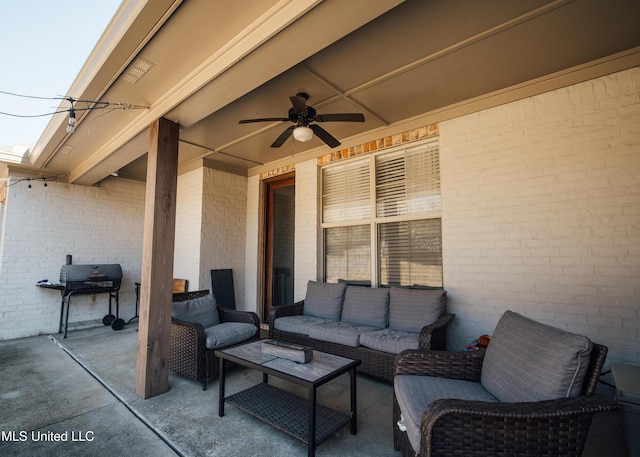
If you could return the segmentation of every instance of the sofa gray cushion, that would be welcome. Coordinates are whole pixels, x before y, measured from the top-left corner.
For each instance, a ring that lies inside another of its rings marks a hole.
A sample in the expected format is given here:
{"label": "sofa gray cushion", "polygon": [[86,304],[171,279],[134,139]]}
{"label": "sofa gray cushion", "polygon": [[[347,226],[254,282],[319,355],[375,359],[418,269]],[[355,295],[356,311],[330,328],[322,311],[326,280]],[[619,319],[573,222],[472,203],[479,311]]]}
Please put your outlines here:
{"label": "sofa gray cushion", "polygon": [[336,343],[353,347],[356,347],[360,345],[360,335],[364,332],[368,332],[376,329],[376,327],[366,326],[361,326],[345,322],[340,321],[336,322],[331,322],[320,325],[316,325],[310,328],[308,336],[314,339]]}
{"label": "sofa gray cushion", "polygon": [[239,343],[247,340],[254,336],[259,329],[253,324],[237,322],[227,322],[211,327],[205,329],[206,343],[207,349],[215,349],[222,348]]}
{"label": "sofa gray cushion", "polygon": [[274,328],[281,331],[303,334],[309,336],[310,329],[314,326],[326,323],[335,322],[329,319],[324,319],[311,316],[299,315],[293,316],[286,316],[278,318],[274,321]]}
{"label": "sofa gray cushion", "polygon": [[416,453],[420,453],[420,431],[422,416],[428,405],[439,399],[449,398],[465,400],[473,400],[489,402],[497,402],[498,400],[483,388],[481,384],[474,382],[434,377],[409,375],[396,375],[394,379],[394,390],[407,431],[409,440]]}
{"label": "sofa gray cushion", "polygon": [[340,320],[346,286],[344,283],[318,283],[313,281],[309,281],[307,287],[306,295],[304,304],[303,313],[305,315],[328,319],[336,321]]}
{"label": "sofa gray cushion", "polygon": [[482,368],[481,381],[484,387],[501,401],[508,402],[529,402],[572,397],[580,394],[583,380],[589,363],[592,343],[587,337],[571,333],[561,329],[537,322],[511,311],[506,311],[499,321],[485,355]]}
{"label": "sofa gray cushion", "polygon": [[411,332],[406,332],[388,328],[364,333],[360,337],[360,344],[368,348],[394,354],[398,354],[402,351],[408,349],[419,349],[419,333]]}
{"label": "sofa gray cushion", "polygon": [[172,303],[172,317],[183,321],[200,323],[205,328],[213,326],[220,323],[219,315],[215,299],[212,293],[208,295],[183,301]]}
{"label": "sofa gray cushion", "polygon": [[444,314],[446,306],[446,291],[439,289],[411,289],[392,287],[390,291],[389,318],[389,327],[398,330],[413,332],[420,332],[424,326],[434,323]]}
{"label": "sofa gray cushion", "polygon": [[388,327],[389,295],[389,288],[374,288],[355,286],[348,286],[345,293],[344,302],[342,310],[341,321],[348,322],[359,325],[370,326],[382,329]]}

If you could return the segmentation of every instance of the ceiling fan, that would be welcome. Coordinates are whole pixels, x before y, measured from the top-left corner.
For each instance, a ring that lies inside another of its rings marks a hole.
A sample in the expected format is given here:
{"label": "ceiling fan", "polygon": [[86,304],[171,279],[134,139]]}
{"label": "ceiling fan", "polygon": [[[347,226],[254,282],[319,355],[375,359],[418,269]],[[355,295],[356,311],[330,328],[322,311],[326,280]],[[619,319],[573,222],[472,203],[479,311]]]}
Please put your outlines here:
{"label": "ceiling fan", "polygon": [[239,124],[261,122],[290,121],[296,124],[284,130],[281,134],[271,145],[272,148],[278,148],[293,134],[294,138],[299,141],[304,142],[308,141],[312,138],[314,133],[331,148],[338,147],[341,143],[324,129],[320,126],[310,122],[364,122],[364,115],[360,113],[318,114],[314,108],[306,105],[309,95],[305,93],[299,93],[294,96],[289,96],[293,107],[289,109],[288,117],[248,119],[239,121]]}

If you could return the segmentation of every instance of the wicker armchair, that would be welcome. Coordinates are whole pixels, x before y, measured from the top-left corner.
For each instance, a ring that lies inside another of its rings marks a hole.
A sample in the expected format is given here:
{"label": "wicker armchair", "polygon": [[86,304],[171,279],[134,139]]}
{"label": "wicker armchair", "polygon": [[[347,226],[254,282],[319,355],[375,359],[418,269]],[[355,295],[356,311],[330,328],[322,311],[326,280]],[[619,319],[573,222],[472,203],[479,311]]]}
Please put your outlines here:
{"label": "wicker armchair", "polygon": [[[202,383],[203,390],[206,390],[207,382],[218,374],[219,370],[218,358],[214,356],[214,351],[222,347],[207,348],[205,330],[201,324],[194,322],[189,322],[172,318],[169,366],[170,370],[180,375]],[[245,342],[259,339],[259,318],[255,312],[239,311],[217,306],[218,311],[221,322],[240,322],[255,325],[258,330],[254,336],[244,341]],[[205,296],[209,294],[209,289],[183,293],[177,293],[173,295],[174,303]]]}
{"label": "wicker armchair", "polygon": [[[530,402],[496,402],[472,401],[447,398],[436,400],[425,408],[420,425],[420,449],[414,450],[406,432],[400,430],[397,424],[401,417],[399,402],[394,390],[393,420],[394,436],[394,449],[401,450],[404,457],[425,456],[487,456],[491,455],[546,456],[581,456],[594,413],[614,410],[618,406],[613,400],[594,394],[607,352],[607,347],[594,343],[587,372],[583,381],[581,395],[571,398]],[[474,352],[464,352],[406,351],[398,355],[395,365],[395,375],[412,375],[454,379],[479,383],[486,350]]]}

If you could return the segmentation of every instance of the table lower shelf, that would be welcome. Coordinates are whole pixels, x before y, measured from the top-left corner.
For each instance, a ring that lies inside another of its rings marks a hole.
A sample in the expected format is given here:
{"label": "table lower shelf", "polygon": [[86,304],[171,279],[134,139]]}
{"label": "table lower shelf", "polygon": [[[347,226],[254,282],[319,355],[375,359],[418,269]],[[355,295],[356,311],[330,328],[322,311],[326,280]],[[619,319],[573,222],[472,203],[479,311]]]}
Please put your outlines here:
{"label": "table lower shelf", "polygon": [[[308,400],[275,387],[266,383],[262,383],[255,386],[225,398],[225,402],[234,406],[244,411],[309,445],[308,429],[309,411],[310,406]],[[351,416],[321,405],[317,405],[316,414],[316,433],[315,446],[351,422]]]}

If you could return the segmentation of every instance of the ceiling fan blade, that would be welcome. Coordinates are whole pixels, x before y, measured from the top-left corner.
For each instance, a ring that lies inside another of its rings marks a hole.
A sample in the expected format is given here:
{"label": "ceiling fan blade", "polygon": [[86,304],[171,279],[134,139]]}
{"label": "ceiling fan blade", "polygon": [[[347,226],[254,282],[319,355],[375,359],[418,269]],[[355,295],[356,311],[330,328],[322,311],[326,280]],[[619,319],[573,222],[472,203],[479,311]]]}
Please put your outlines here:
{"label": "ceiling fan blade", "polygon": [[239,124],[251,123],[260,122],[266,122],[285,121],[289,121],[289,119],[287,118],[258,118],[256,119],[249,119],[241,120],[240,119]]}
{"label": "ceiling fan blade", "polygon": [[306,116],[307,112],[306,106],[307,98],[300,95],[296,95],[289,97],[292,103],[293,109],[296,114]]}
{"label": "ceiling fan blade", "polygon": [[290,126],[281,133],[281,134],[271,145],[272,148],[277,148],[281,146],[291,135],[296,126]]}
{"label": "ceiling fan blade", "polygon": [[332,148],[339,146],[341,143],[335,138],[320,126],[315,124],[308,125],[319,138]]}
{"label": "ceiling fan blade", "polygon": [[338,113],[336,114],[321,114],[314,116],[314,120],[318,122],[364,122],[365,120],[363,113]]}

